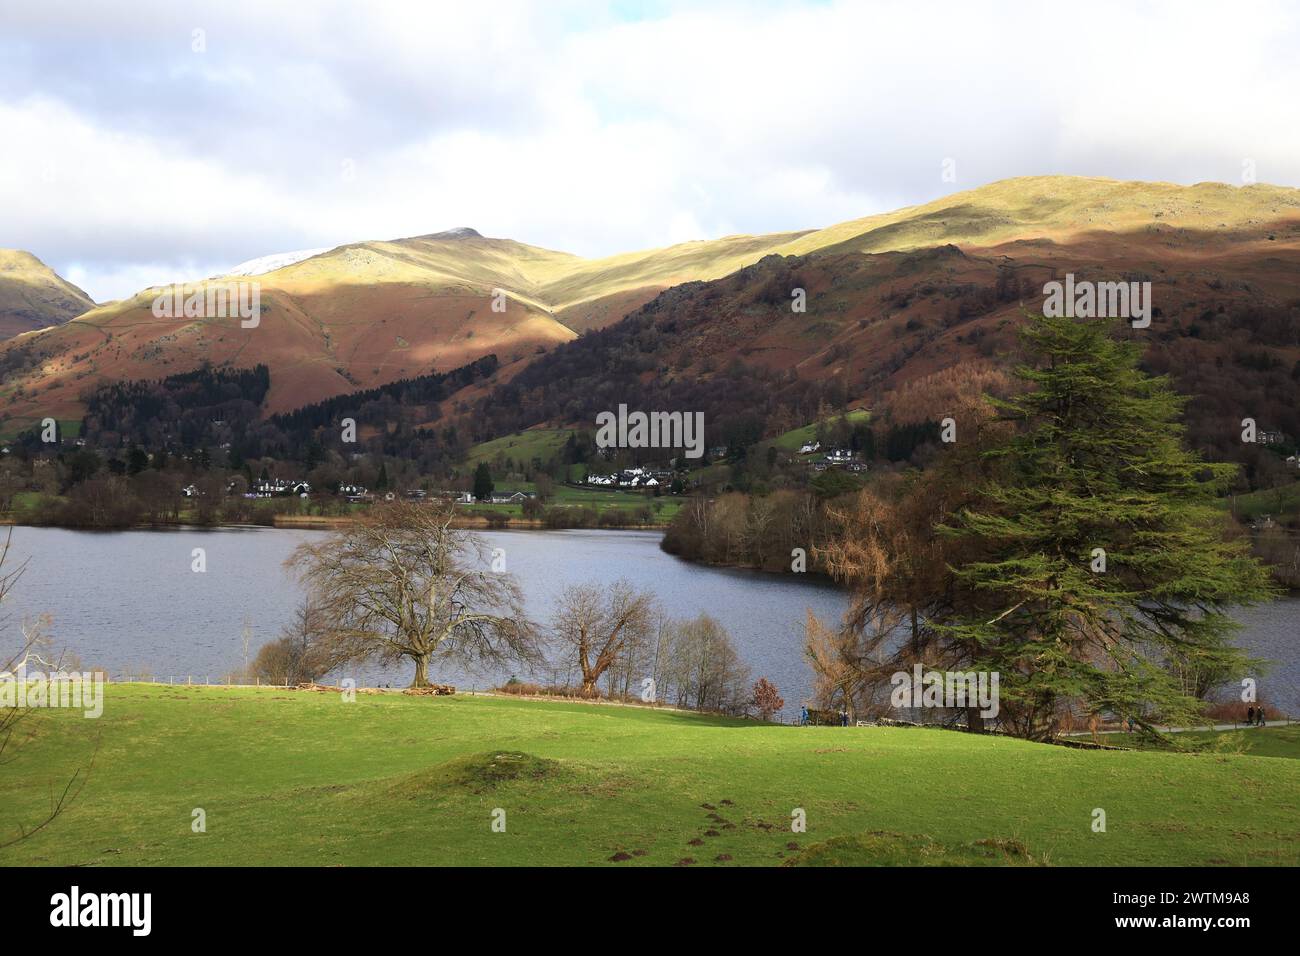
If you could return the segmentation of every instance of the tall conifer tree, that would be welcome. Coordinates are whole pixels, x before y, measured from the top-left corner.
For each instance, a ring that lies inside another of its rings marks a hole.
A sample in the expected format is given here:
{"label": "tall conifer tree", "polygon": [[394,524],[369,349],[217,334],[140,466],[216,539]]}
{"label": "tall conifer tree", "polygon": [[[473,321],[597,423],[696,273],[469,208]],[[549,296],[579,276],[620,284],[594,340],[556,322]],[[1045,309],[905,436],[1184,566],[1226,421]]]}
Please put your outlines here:
{"label": "tall conifer tree", "polygon": [[984,453],[996,466],[978,504],[959,513],[943,531],[978,543],[980,556],[953,569],[961,589],[974,600],[938,627],[945,639],[964,646],[975,666],[1000,672],[1002,716],[1022,736],[1043,737],[1055,732],[1062,703],[1080,701],[1088,712],[1106,711],[1144,723],[1189,719],[1205,687],[1241,674],[1248,663],[1230,641],[1235,625],[1226,612],[1230,607],[1268,599],[1272,593],[1266,570],[1250,556],[1245,542],[1226,538],[1225,516],[1213,502],[1235,475],[1236,465],[1206,463],[1183,445],[1182,402],[1165,377],[1152,377],[1139,370],[1140,346],[1114,339],[1109,322],[1033,316],[1023,335],[1029,350],[1040,362],[1017,370],[1028,390],[994,405],[1015,430]]}

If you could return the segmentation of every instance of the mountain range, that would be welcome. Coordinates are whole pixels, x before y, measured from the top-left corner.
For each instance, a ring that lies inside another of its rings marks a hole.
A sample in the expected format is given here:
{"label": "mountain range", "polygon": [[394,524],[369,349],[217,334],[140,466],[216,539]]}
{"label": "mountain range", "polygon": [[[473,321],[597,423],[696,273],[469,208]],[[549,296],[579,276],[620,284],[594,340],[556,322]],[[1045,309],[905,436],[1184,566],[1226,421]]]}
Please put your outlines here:
{"label": "mountain range", "polygon": [[[642,386],[706,380],[729,362],[837,387],[854,399],[899,392],[914,382],[974,364],[998,364],[1014,353],[1014,318],[1023,309],[1040,309],[1042,283],[1069,273],[1101,280],[1152,280],[1157,319],[1150,330],[1148,360],[1194,395],[1216,376],[1206,370],[1242,367],[1239,386],[1259,389],[1259,417],[1283,418],[1296,403],[1291,368],[1300,358],[1300,190],[1266,185],[1173,184],[1052,176],[1005,180],[921,205],[812,230],[701,241],[596,259],[480,236],[473,228],[266,257],[199,284],[257,277],[262,313],[256,328],[242,328],[239,319],[157,318],[151,307],[159,288],[98,306],[25,253],[0,253],[0,316],[13,338],[0,344],[0,431],[8,433],[43,416],[79,419],[86,389],[108,382],[156,378],[201,367],[269,367],[268,414],[428,372],[452,370],[491,353],[502,363],[492,382],[455,399],[461,406],[509,384],[534,364],[513,395],[533,389],[532,415],[504,413],[502,423],[523,427],[572,413],[537,396],[579,385],[545,370],[613,367],[611,349],[626,349],[629,328],[658,329],[635,372]],[[584,380],[582,387],[608,402],[622,386]],[[790,308],[796,286],[808,296],[805,313]]]}

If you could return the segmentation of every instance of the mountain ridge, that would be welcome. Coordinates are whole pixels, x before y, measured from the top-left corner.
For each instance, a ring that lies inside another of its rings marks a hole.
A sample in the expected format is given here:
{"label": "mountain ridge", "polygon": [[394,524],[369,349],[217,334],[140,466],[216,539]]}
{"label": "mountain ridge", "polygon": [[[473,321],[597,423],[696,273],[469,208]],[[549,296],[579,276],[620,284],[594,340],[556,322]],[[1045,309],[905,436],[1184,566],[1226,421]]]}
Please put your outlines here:
{"label": "mountain ridge", "polygon": [[[540,353],[636,312],[667,290],[692,282],[714,282],[769,257],[855,257],[949,247],[1016,258],[1029,251],[1058,265],[1068,254],[1159,270],[1164,261],[1259,255],[1264,247],[1290,265],[1300,230],[1300,190],[1263,185],[1137,183],[1084,177],[1021,177],[951,194],[931,202],[816,229],[698,241],[592,259],[505,239],[487,238],[466,226],[418,237],[348,243],[259,275],[264,313],[256,329],[242,329],[235,319],[156,319],[148,309],[155,289],[92,309],[64,326],[29,333],[0,346],[0,413],[13,423],[52,413],[61,418],[78,418],[78,392],[96,382],[153,377],[200,366],[265,363],[273,370],[268,414],[427,371],[446,371],[490,353],[499,355],[505,381]],[[943,268],[921,259],[912,268]]]}

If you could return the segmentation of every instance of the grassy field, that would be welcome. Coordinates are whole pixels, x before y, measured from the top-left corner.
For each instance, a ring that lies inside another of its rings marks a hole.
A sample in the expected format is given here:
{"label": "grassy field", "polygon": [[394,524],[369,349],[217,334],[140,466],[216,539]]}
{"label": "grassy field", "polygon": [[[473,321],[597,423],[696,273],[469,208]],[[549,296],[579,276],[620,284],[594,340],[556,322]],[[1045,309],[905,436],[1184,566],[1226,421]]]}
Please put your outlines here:
{"label": "grassy field", "polygon": [[[29,419],[11,420],[0,427],[0,442],[12,441],[20,433],[34,428],[39,433],[43,427],[41,419]],[[70,419],[56,419],[58,435],[63,441],[70,441],[80,436],[82,423],[80,417]],[[0,398],[4,397],[9,390],[0,390]]]}
{"label": "grassy field", "polygon": [[[666,495],[657,498],[632,491],[620,491],[597,487],[574,487],[558,484],[553,486],[552,496],[546,503],[548,507],[589,507],[601,511],[612,508],[631,510],[647,506],[654,510],[654,524],[667,524],[682,506],[683,498]],[[497,512],[518,518],[523,516],[522,504],[477,503],[458,505],[469,514],[488,512]],[[493,484],[497,494],[518,491],[535,492],[535,483],[518,481],[501,481]]]}
{"label": "grassy field", "polygon": [[1258,757],[1300,758],[1300,724],[1282,727],[1248,728],[1226,731],[1187,732],[1169,735],[1173,744],[1167,745],[1143,739],[1137,735],[1121,734],[1100,735],[1101,742],[1117,746],[1169,752],[1187,752],[1211,755],[1218,754],[1247,754]]}
{"label": "grassy field", "polygon": [[[480,697],[425,698],[362,694],[351,704],[330,693],[110,684],[103,717],[92,721],[73,711],[42,710],[28,724],[32,736],[0,771],[0,833],[37,819],[72,773],[95,757],[83,792],[52,826],[0,854],[5,864],[460,864],[755,865],[853,863],[1173,864],[1296,865],[1300,860],[1300,762],[1247,756],[1085,751],[939,731],[875,728],[801,728],[646,709]],[[806,812],[807,833],[790,831],[794,809]],[[1107,814],[1107,833],[1092,832],[1093,809]],[[206,833],[190,831],[195,808],[206,813]],[[492,814],[504,809],[506,832],[492,832]]]}
{"label": "grassy field", "polygon": [[1221,505],[1229,510],[1241,520],[1252,520],[1264,515],[1269,515],[1277,521],[1300,513],[1300,480],[1290,484],[1270,489],[1266,489],[1221,499]]}
{"label": "grassy field", "polygon": [[[797,453],[802,445],[815,439],[817,427],[817,422],[784,433],[770,440],[760,443],[760,449],[764,451],[768,445],[773,446],[786,453]],[[851,425],[864,424],[870,420],[870,412],[864,409],[853,409],[848,411],[844,417]],[[824,423],[829,426],[834,423],[837,419],[829,419]]]}
{"label": "grassy field", "polygon": [[466,464],[472,467],[483,461],[491,462],[499,456],[509,458],[522,465],[527,465],[536,458],[544,462],[554,457],[564,445],[572,431],[571,429],[534,429],[523,432],[515,433],[475,445],[466,455]]}

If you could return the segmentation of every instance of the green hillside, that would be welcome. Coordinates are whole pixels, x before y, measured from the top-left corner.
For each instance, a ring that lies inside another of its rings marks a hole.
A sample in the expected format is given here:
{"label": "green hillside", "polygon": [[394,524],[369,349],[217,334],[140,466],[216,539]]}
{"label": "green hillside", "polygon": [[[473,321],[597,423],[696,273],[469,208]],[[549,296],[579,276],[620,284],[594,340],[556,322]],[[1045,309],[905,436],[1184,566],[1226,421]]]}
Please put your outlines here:
{"label": "green hillside", "polygon": [[467,463],[472,466],[482,461],[490,462],[499,457],[504,457],[524,465],[536,458],[544,462],[556,455],[572,433],[572,429],[533,429],[508,435],[475,445],[466,456]]}
{"label": "green hillside", "polygon": [[[771,445],[782,451],[792,453],[797,452],[802,445],[815,439],[818,423],[814,423],[788,431],[768,441],[759,444],[762,448]],[[870,412],[864,409],[850,409],[843,417],[851,425],[864,424],[870,420]],[[828,427],[834,424],[839,419],[833,418],[826,420],[823,424]]]}
{"label": "green hillside", "polygon": [[[788,862],[833,863],[1005,862],[1056,865],[1252,865],[1300,863],[1300,761],[1245,756],[1089,751],[939,731],[872,728],[799,728],[649,709],[462,696],[438,698],[361,694],[352,704],[331,693],[110,684],[103,718],[89,721],[74,711],[42,710],[27,725],[34,735],[0,771],[0,833],[39,819],[56,789],[93,759],[82,793],[53,825],[0,854],[4,864],[247,864],[294,865],[441,864],[776,865]],[[1094,808],[1106,811],[1107,833],[1092,832]],[[794,811],[806,812],[807,833],[790,832]],[[191,832],[193,810],[206,813],[206,833]],[[506,832],[490,828],[496,809],[505,811]]]}

